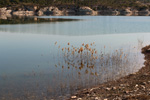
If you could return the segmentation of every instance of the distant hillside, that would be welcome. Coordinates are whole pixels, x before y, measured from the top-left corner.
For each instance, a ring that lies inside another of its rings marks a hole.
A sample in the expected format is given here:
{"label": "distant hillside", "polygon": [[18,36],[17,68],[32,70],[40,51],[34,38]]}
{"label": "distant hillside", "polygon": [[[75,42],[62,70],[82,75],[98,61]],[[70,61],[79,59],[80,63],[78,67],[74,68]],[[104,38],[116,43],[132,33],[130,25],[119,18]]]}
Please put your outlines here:
{"label": "distant hillside", "polygon": [[7,6],[13,6],[20,5],[18,6],[27,5],[31,5],[48,6],[52,5],[59,6],[88,6],[94,8],[92,7],[96,7],[96,9],[114,8],[116,9],[119,8],[117,9],[123,8],[130,7],[138,9],[143,9],[150,8],[150,0],[0,0],[0,7]]}

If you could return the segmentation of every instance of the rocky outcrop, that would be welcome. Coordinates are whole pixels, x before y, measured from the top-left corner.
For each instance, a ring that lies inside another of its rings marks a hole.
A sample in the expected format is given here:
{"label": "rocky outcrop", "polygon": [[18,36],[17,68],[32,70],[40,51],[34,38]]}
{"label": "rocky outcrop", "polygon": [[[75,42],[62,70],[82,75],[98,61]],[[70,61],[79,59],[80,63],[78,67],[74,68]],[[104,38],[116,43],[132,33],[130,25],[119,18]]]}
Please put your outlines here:
{"label": "rocky outcrop", "polygon": [[61,15],[62,14],[62,10],[61,12],[57,7],[52,6],[50,7],[45,7],[40,9],[37,13],[37,15],[41,16],[42,15]]}
{"label": "rocky outcrop", "polygon": [[78,14],[81,15],[97,15],[97,11],[95,11],[89,7],[83,6],[85,7],[80,7],[78,10]]}
{"label": "rocky outcrop", "polygon": [[45,7],[40,9],[37,13],[37,15],[41,16],[42,15],[64,15],[73,14],[76,15],[74,14],[83,15],[97,15],[97,12],[88,7],[81,7],[78,9],[64,9],[60,10],[56,7],[53,6],[49,7]]}
{"label": "rocky outcrop", "polygon": [[7,19],[7,18],[12,16],[12,13],[11,15],[12,11],[11,9],[8,9],[5,7],[2,8],[0,8],[0,19]]}
{"label": "rocky outcrop", "polygon": [[149,9],[143,9],[145,10],[138,11],[139,16],[140,15],[149,16],[150,14],[150,13]]}
{"label": "rocky outcrop", "polygon": [[12,10],[8,9],[5,7],[1,8],[0,9],[0,14],[11,14]]}
{"label": "rocky outcrop", "polygon": [[111,8],[97,9],[94,10],[89,7],[85,6],[81,7],[59,7],[59,8],[55,6],[44,7],[32,6],[24,6],[19,8],[9,7],[8,8],[6,7],[0,8],[0,16],[5,15],[5,16],[9,15],[22,16],[32,16],[36,15],[40,16],[47,15],[56,15],[60,16],[61,15],[124,15],[128,16],[137,15],[142,15],[146,16],[150,15],[150,13],[149,9],[144,9],[139,11],[135,9],[131,9],[133,8],[128,7],[124,9],[115,9]]}
{"label": "rocky outcrop", "polygon": [[63,9],[62,12],[62,14],[67,15],[75,15],[76,13],[77,12],[73,9]]}
{"label": "rocky outcrop", "polygon": [[120,12],[116,9],[107,9],[105,10],[101,10],[97,12],[101,15],[120,15]]}

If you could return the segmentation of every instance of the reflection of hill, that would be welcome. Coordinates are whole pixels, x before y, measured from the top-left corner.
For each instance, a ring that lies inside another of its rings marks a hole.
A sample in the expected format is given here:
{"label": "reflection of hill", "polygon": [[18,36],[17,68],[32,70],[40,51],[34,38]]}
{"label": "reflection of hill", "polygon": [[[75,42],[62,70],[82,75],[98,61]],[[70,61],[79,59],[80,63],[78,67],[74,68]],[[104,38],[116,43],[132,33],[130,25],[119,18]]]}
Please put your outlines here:
{"label": "reflection of hill", "polygon": [[70,19],[56,18],[44,18],[30,17],[9,17],[5,19],[4,18],[3,16],[1,20],[0,18],[0,24],[22,24],[37,23],[41,23],[45,22],[43,23],[48,22],[60,22],[71,21],[75,21],[78,19]]}
{"label": "reflection of hill", "polygon": [[[149,25],[150,20],[149,17],[144,17],[144,18],[139,16],[133,17],[135,16],[130,17],[126,16],[84,16],[41,16],[43,17],[32,18],[34,17],[27,19],[29,18],[22,18],[15,20],[17,21],[7,18],[11,21],[5,20],[1,20],[2,22],[5,21],[9,23],[19,23],[17,24],[10,25],[6,24],[1,24],[0,27],[0,32],[8,32],[12,34],[14,33],[23,34],[41,34],[56,35],[75,36],[85,36],[90,35],[90,36],[94,35],[111,34],[122,34],[141,33],[139,34],[145,33],[149,33],[150,31]],[[24,24],[20,23],[23,22]]]}

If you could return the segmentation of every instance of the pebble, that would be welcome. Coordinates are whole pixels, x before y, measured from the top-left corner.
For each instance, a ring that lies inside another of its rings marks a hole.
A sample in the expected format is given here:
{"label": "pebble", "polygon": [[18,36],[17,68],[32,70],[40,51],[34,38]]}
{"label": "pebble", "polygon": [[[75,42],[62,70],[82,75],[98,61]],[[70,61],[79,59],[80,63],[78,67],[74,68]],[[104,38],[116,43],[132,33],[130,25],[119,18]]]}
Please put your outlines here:
{"label": "pebble", "polygon": [[140,86],[144,89],[145,89],[145,86],[143,85]]}
{"label": "pebble", "polygon": [[126,91],[124,92],[128,94],[129,92],[130,91]]}
{"label": "pebble", "polygon": [[93,87],[92,89],[89,90],[92,91],[93,91]]}
{"label": "pebble", "polygon": [[141,84],[145,85],[148,83],[144,82]]}
{"label": "pebble", "polygon": [[75,96],[71,96],[72,99],[78,98]]}
{"label": "pebble", "polygon": [[123,100],[119,97],[117,97],[112,100]]}
{"label": "pebble", "polygon": [[138,87],[138,84],[136,84],[135,87]]}
{"label": "pebble", "polygon": [[120,86],[124,86],[124,84],[120,84]]}
{"label": "pebble", "polygon": [[101,98],[99,97],[95,97],[95,100],[101,100]]}
{"label": "pebble", "polygon": [[114,87],[111,89],[115,90],[118,88]]}
{"label": "pebble", "polygon": [[110,91],[112,89],[110,88],[106,88],[106,90]]}

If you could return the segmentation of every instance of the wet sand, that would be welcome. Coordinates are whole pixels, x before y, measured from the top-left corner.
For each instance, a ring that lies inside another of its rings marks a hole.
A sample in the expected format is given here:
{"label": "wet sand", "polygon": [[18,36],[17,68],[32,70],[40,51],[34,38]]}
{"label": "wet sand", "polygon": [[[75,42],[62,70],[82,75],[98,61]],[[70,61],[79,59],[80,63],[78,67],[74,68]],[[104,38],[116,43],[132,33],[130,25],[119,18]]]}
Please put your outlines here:
{"label": "wet sand", "polygon": [[79,91],[75,94],[71,96],[69,100],[150,100],[150,45],[145,47],[140,51],[145,55],[145,60],[144,65],[138,72],[131,74],[127,76],[114,81],[110,81],[102,84],[98,86],[92,88],[86,89]]}

